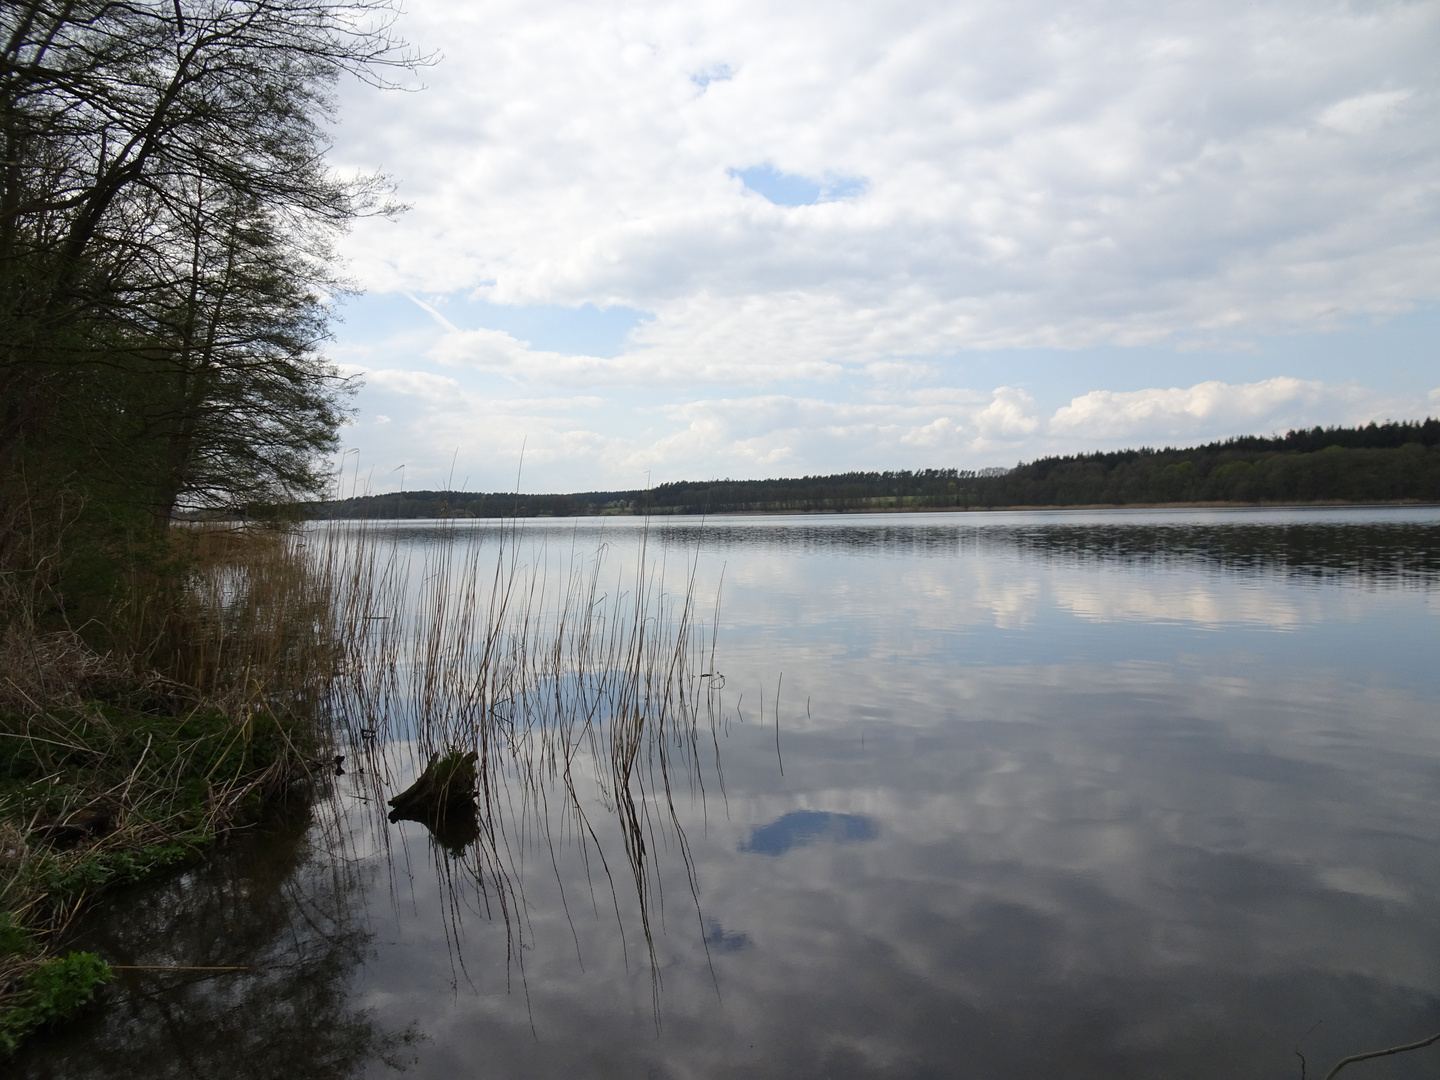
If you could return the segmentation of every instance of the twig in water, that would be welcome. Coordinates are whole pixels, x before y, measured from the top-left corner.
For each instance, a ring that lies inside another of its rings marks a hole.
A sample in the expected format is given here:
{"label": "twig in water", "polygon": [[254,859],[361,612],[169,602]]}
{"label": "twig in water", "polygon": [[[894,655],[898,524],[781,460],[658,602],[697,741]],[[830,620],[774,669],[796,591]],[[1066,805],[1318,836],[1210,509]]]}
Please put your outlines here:
{"label": "twig in water", "polygon": [[[1300,1080],[1306,1080],[1307,1063],[1298,1043],[1293,1052],[1300,1058],[1301,1066],[1301,1075]],[[1302,1037],[1302,1041],[1315,1031],[1319,1027],[1324,1023],[1323,1018],[1317,1021],[1312,1026]]]}
{"label": "twig in water", "polygon": [[1324,1080],[1332,1080],[1345,1067],[1350,1064],[1369,1059],[1392,1055],[1423,1048],[1440,1041],[1440,1031],[1425,1039],[1412,1043],[1350,1056],[1337,1063],[1325,1076]]}
{"label": "twig in water", "polygon": [[249,966],[196,966],[174,965],[110,965],[111,970],[182,971],[243,971],[250,970]]}

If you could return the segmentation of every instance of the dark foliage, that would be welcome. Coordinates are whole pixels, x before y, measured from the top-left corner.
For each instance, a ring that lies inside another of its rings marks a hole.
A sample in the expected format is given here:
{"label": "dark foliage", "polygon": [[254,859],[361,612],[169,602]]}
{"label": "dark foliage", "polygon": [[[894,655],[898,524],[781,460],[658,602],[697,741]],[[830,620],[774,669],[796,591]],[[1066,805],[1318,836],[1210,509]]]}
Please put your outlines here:
{"label": "dark foliage", "polygon": [[347,385],[319,353],[336,289],[329,248],[335,233],[357,215],[387,209],[376,179],[342,180],[326,166],[324,125],[337,77],[405,61],[391,37],[389,0],[16,0],[0,5],[0,504],[0,575],[43,571],[63,608],[65,596],[110,591],[178,507],[292,499],[320,491],[327,478],[321,463],[345,415]]}
{"label": "dark foliage", "polygon": [[1440,499],[1440,421],[1431,418],[1421,422],[1373,424],[1358,428],[1318,428],[1290,432],[1277,438],[1242,437],[1188,449],[1144,449],[1042,459],[1017,468],[977,490],[978,505],[1070,505],[1199,502],[1273,503],[1323,501],[1354,502]]}

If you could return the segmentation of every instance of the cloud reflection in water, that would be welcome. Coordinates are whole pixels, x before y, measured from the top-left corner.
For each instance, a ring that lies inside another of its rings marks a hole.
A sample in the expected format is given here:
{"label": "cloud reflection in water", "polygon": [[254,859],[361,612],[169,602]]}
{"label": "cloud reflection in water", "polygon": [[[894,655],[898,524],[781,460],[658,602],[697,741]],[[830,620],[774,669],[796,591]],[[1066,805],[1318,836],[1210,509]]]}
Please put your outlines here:
{"label": "cloud reflection in water", "polygon": [[748,839],[740,844],[739,850],[778,857],[791,849],[823,841],[842,843],[875,839],[878,834],[877,826],[872,819],[858,815],[810,811],[793,811],[767,825],[756,827]]}
{"label": "cloud reflection in water", "polygon": [[[466,969],[455,977],[440,885],[412,865],[364,889],[377,947],[352,982],[356,1002],[393,1030],[419,1015],[429,1036],[411,1076],[973,1077],[1012,1080],[1298,1076],[1297,1043],[1318,1075],[1342,1055],[1440,1031],[1440,685],[1433,661],[1440,564],[1440,513],[1419,510],[1363,514],[1101,515],[1093,533],[1078,515],[996,522],[992,533],[970,521],[723,522],[709,537],[700,576],[726,565],[718,664],[746,704],[717,734],[725,788],[677,792],[689,866],[674,845],[653,844],[662,1022],[658,1035],[650,1013],[648,972],[616,927],[635,927],[638,910],[623,890],[589,889],[595,859],[565,834],[526,863],[524,987],[506,964],[507,935],[477,912],[459,912]],[[1435,1053],[1366,1064],[1377,1079],[1434,1075]],[[783,778],[776,762],[774,686],[783,669]],[[663,803],[647,795],[638,812],[658,815]]]}

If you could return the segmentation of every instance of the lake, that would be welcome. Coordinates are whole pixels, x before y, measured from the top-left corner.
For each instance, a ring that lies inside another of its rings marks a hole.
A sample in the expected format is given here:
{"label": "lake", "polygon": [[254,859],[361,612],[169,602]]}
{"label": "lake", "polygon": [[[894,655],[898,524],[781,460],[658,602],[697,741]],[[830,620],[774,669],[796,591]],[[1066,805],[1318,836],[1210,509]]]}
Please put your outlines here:
{"label": "lake", "polygon": [[[385,820],[383,800],[415,775],[427,747],[420,664],[401,661],[356,700],[340,741],[346,768],[321,799],[297,802],[261,835],[222,848],[205,865],[133,890],[80,929],[79,942],[118,964],[240,969],[124,971],[80,1023],[34,1042],[15,1062],[18,1077],[70,1077],[423,1077],[1297,1077],[1322,1076],[1339,1058],[1440,1032],[1440,508],[914,514],[525,521],[507,543],[539,595],[583,564],[599,587],[584,603],[616,624],[636,592],[642,543],[653,605],[639,620],[659,642],[641,696],[595,710],[584,737],[563,735],[561,714],[622,665],[570,663],[524,677],[494,759],[492,810],[474,835],[435,840],[424,823]],[[460,536],[484,555],[500,534],[488,523],[401,523],[397,596],[464,586],[433,568]],[[659,707],[672,725],[636,745],[632,788],[610,771],[623,719]],[[1347,1068],[1344,1077],[1422,1077],[1440,1072],[1440,1045]],[[685,590],[695,598],[682,701],[663,697],[666,634],[683,636]]]}

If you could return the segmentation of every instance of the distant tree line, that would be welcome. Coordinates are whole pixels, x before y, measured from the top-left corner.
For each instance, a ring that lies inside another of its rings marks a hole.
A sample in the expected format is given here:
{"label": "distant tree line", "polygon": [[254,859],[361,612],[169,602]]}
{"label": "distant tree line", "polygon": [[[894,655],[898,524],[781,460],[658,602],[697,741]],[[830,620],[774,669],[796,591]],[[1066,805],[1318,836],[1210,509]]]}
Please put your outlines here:
{"label": "distant tree line", "polygon": [[418,490],[302,504],[298,509],[301,517],[340,519],[430,519],[455,517],[472,518],[550,517],[591,516],[607,513],[620,514],[633,512],[644,493],[639,491],[600,492],[569,494],[472,493],[451,491]]}
{"label": "distant tree line", "polygon": [[1429,419],[1422,422],[1372,424],[1357,428],[1317,428],[1291,431],[1279,438],[1240,437],[1188,449],[1143,449],[1039,459],[976,488],[977,506],[1070,505],[1193,502],[1440,501],[1440,421]]}
{"label": "distant tree line", "polygon": [[1232,503],[1440,501],[1440,419],[1422,421],[1294,430],[1278,437],[1244,436],[1191,448],[1140,449],[1045,458],[1010,469],[859,472],[785,479],[692,481],[663,484],[651,489],[549,495],[418,491],[306,504],[307,515],[340,518],[399,518],[581,516],[636,513],[681,514],[756,512],[848,512],[872,510],[982,508],[1212,502]]}

